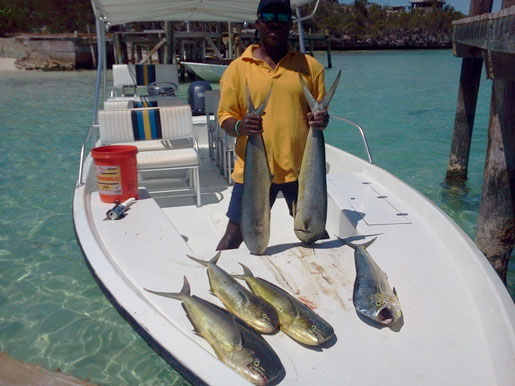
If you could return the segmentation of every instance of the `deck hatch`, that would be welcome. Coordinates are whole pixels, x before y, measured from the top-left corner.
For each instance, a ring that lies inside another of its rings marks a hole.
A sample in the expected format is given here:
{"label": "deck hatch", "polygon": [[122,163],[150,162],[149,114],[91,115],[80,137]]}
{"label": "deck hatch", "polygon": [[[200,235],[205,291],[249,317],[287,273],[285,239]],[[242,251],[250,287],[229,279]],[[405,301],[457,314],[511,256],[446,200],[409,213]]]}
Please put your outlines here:
{"label": "deck hatch", "polygon": [[368,226],[379,225],[410,224],[411,222],[406,211],[397,204],[390,194],[380,185],[369,180],[358,174],[331,174],[327,176],[328,185],[328,192],[342,210],[352,211],[358,215]]}

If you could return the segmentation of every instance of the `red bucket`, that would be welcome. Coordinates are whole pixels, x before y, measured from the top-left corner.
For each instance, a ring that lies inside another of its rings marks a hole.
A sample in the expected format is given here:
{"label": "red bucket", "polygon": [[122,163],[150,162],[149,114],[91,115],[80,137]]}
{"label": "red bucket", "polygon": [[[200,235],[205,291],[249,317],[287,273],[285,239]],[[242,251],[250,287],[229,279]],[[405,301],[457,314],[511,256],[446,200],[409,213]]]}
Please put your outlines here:
{"label": "red bucket", "polygon": [[135,146],[114,145],[110,146],[97,147],[91,150],[92,157],[94,159],[96,178],[101,201],[107,203],[113,203],[118,200],[122,202],[130,198],[138,198],[138,184],[137,161],[136,157],[138,150]]}

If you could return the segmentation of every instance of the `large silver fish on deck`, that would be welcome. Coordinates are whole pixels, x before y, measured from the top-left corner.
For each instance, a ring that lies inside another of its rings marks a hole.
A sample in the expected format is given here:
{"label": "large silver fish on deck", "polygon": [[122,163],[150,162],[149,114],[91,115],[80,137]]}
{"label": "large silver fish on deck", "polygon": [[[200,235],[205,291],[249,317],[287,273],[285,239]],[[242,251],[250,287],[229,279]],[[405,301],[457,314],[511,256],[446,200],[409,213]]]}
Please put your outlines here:
{"label": "large silver fish on deck", "polygon": [[[310,127],[306,142],[300,171],[298,179],[299,186],[297,202],[294,208],[294,231],[299,240],[305,243],[312,243],[322,238],[328,238],[326,230],[327,206],[326,164],[325,153],[325,144],[324,135],[322,130],[314,129]],[[314,114],[323,110],[327,110],[330,102],[335,92],[339,82],[341,71],[340,71],[331,87],[321,102],[317,102],[311,94],[300,74],[299,77],[303,91],[311,110]]]}
{"label": "large silver fish on deck", "polygon": [[377,239],[375,238],[368,242],[358,245],[347,242],[345,243],[350,246],[355,250],[354,254],[356,270],[356,279],[354,284],[353,297],[353,302],[358,313],[384,326],[394,326],[402,317],[402,312],[396,290],[390,286],[387,276],[380,268],[369,253],[365,250]]}
{"label": "large silver fish on deck", "polygon": [[207,267],[207,272],[212,293],[216,295],[222,302],[227,309],[257,331],[261,333],[271,334],[278,330],[279,324],[277,313],[271,305],[245,288],[223,269],[217,266],[217,262],[221,254],[219,251],[210,261],[204,261],[188,255],[189,258]]}
{"label": "large silver fish on deck", "polygon": [[265,385],[284,373],[284,368],[278,356],[262,337],[239,322],[228,312],[215,305],[196,296],[190,295],[190,286],[185,276],[182,290],[178,293],[169,293],[146,290],[157,295],[176,299],[181,301],[188,317],[194,327],[195,333],[204,338],[213,348],[218,358],[245,378],[256,385]]}
{"label": "large silver fish on deck", "polygon": [[[244,179],[241,218],[240,226],[244,242],[251,253],[259,255],[264,253],[268,245],[270,234],[270,204],[269,195],[272,178],[269,168],[263,139],[261,134],[249,136],[246,148],[244,170]],[[271,89],[261,104],[256,109],[252,102],[247,83],[246,85],[246,92],[248,111],[262,116],[271,94]]]}
{"label": "large silver fish on deck", "polygon": [[294,340],[300,343],[311,346],[319,346],[326,342],[333,337],[334,333],[333,327],[316,313],[294,297],[275,285],[263,279],[255,277],[248,267],[240,263],[244,270],[243,275],[233,275],[234,277],[245,280],[247,284],[253,292],[271,304],[276,310],[279,317],[280,329]]}

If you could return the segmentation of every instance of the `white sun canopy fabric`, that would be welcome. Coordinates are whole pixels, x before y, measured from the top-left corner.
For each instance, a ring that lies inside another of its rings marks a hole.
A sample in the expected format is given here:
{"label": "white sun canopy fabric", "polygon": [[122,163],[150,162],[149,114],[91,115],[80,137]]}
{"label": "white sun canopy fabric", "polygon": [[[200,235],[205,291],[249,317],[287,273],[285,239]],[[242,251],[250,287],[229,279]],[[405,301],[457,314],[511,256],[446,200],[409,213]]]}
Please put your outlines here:
{"label": "white sun canopy fabric", "polygon": [[[98,17],[104,22],[112,25],[138,21],[140,22],[159,21],[245,21],[253,22],[256,18],[256,12],[259,0],[91,0]],[[314,0],[291,0],[292,7],[301,5],[312,2]]]}

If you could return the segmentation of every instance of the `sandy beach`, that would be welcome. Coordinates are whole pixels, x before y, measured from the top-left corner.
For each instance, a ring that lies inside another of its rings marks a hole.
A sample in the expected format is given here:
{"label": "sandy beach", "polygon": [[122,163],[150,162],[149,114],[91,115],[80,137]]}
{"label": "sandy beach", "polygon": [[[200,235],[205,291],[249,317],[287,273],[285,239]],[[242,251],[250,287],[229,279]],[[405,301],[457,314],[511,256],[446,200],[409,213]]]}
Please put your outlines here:
{"label": "sandy beach", "polygon": [[0,71],[23,71],[16,67],[14,63],[17,60],[14,58],[0,58]]}

